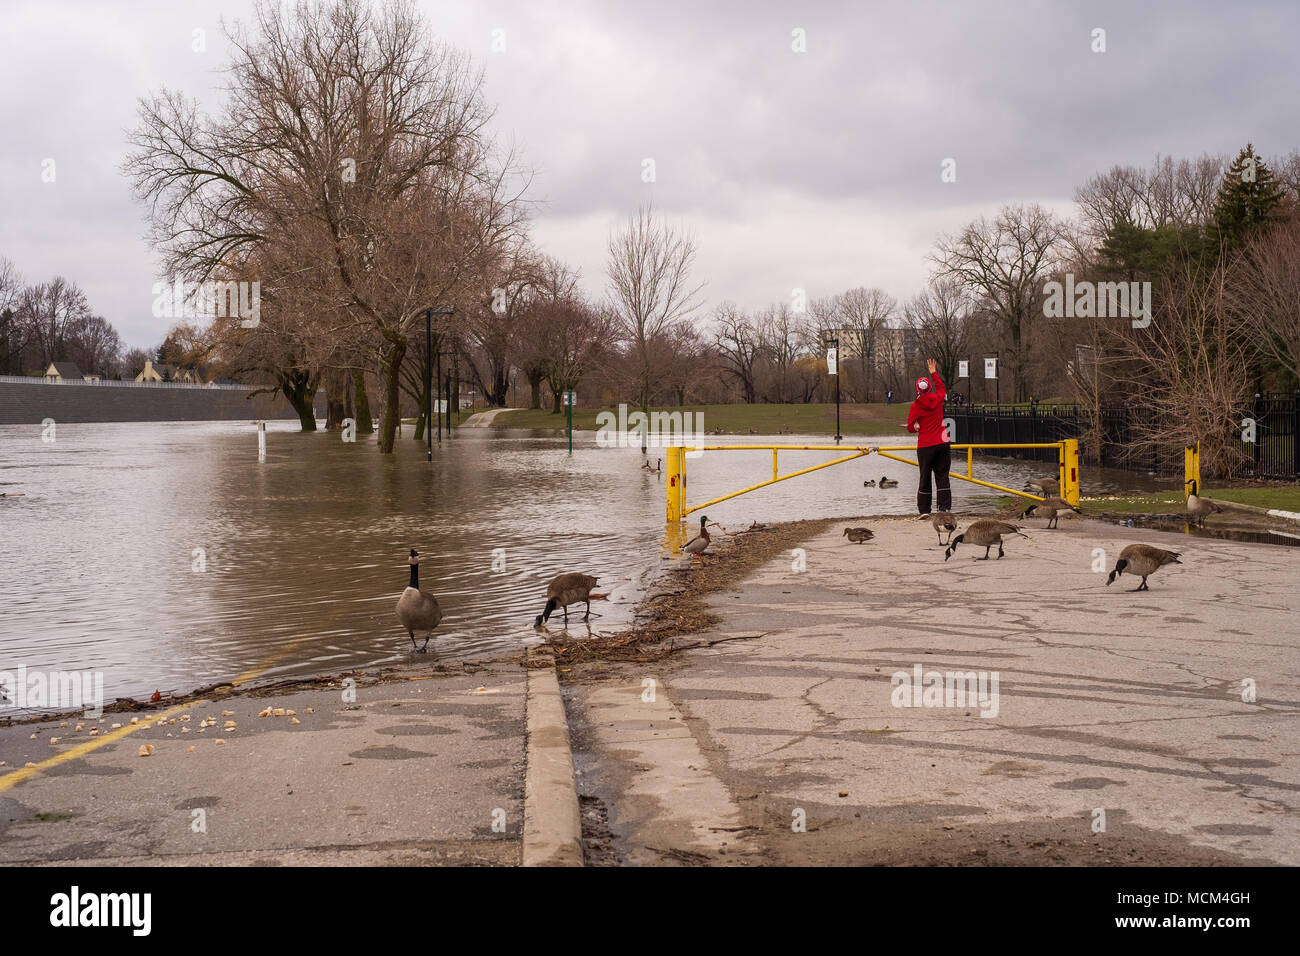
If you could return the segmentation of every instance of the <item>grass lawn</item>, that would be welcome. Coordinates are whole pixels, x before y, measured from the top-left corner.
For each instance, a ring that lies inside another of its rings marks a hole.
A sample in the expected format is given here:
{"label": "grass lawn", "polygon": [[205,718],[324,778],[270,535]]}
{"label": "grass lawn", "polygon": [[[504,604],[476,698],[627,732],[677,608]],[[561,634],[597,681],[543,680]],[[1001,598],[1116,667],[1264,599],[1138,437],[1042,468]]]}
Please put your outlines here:
{"label": "grass lawn", "polygon": [[[1300,487],[1292,485],[1271,487],[1211,488],[1204,489],[1208,497],[1266,509],[1276,509],[1300,513]],[[1173,491],[1153,494],[1113,498],[1082,499],[1081,508],[1085,511],[1092,510],[1119,513],[1185,513],[1185,502],[1181,493]]]}
{"label": "grass lawn", "polygon": [[[774,435],[785,433],[834,436],[835,430],[835,404],[744,404],[671,407],[653,407],[651,411],[700,413],[704,417],[700,424],[705,433]],[[908,437],[905,428],[908,404],[841,404],[841,435],[891,435],[897,433],[900,439]],[[566,416],[544,409],[503,412],[493,419],[493,427],[516,428],[566,428]],[[575,408],[573,418],[574,430],[596,430],[597,414],[603,411],[617,413],[617,409]]]}

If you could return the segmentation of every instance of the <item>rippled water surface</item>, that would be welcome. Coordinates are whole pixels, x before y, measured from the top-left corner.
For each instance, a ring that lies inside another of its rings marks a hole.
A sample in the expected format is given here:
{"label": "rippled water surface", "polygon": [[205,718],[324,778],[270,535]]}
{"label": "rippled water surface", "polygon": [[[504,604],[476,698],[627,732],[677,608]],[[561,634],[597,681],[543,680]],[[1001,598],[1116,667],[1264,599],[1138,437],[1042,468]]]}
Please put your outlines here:
{"label": "rippled water surface", "polygon": [[[664,524],[664,477],[642,470],[639,450],[597,448],[590,432],[575,436],[573,455],[554,434],[466,429],[434,449],[434,463],[426,463],[424,446],[406,438],[393,456],[378,456],[372,440],[345,445],[337,433],[300,434],[295,423],[268,424],[268,456],[259,463],[255,427],[245,423],[59,424],[55,443],[42,443],[38,426],[0,426],[0,492],[24,492],[24,498],[0,499],[0,667],[103,670],[108,697],[188,690],[220,680],[334,672],[409,657],[410,642],[393,615],[395,600],[407,583],[406,552],[412,546],[427,554],[420,583],[438,595],[446,616],[429,649],[439,659],[494,656],[518,651],[529,638],[550,577],[568,569],[597,574],[612,599],[593,604],[592,628],[602,633],[628,620],[640,590],[681,535]],[[799,477],[709,508],[708,515],[732,531],[758,521],[914,511],[915,473],[909,466],[872,457]],[[710,452],[687,463],[691,505],[771,477],[771,452]],[[1052,464],[988,461],[977,466],[980,477],[1017,487],[1029,476],[1054,473]],[[782,473],[836,457],[828,452],[782,452]],[[898,490],[863,489],[862,481],[886,474],[902,480]],[[825,437],[744,438],[743,443],[826,443]],[[957,507],[989,491],[955,481]],[[505,571],[493,571],[494,549],[504,549]],[[856,444],[904,443],[895,435]],[[1117,491],[1112,475],[1099,486]]]}

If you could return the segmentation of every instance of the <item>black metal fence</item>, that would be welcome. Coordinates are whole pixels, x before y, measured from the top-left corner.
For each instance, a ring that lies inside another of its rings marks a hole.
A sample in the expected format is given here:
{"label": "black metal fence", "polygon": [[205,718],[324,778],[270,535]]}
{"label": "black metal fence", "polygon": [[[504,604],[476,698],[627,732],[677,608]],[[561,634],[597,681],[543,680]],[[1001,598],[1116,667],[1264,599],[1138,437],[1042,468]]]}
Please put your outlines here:
{"label": "black metal fence", "polygon": [[[1036,403],[1011,405],[946,405],[945,417],[955,419],[958,443],[1040,443],[1082,438],[1087,426],[1083,414],[1076,404]],[[1300,391],[1287,395],[1260,396],[1242,410],[1242,430],[1248,432],[1252,421],[1255,441],[1242,444],[1248,460],[1234,476],[1300,480]],[[1183,449],[1175,446],[1162,447],[1136,457],[1131,451],[1137,426],[1149,426],[1145,411],[1125,406],[1110,406],[1100,409],[1100,462],[1096,461],[1089,448],[1080,447],[1087,460],[1107,466],[1169,474],[1182,473]],[[1050,449],[1007,450],[1007,455],[1033,460],[1056,461],[1056,453]]]}

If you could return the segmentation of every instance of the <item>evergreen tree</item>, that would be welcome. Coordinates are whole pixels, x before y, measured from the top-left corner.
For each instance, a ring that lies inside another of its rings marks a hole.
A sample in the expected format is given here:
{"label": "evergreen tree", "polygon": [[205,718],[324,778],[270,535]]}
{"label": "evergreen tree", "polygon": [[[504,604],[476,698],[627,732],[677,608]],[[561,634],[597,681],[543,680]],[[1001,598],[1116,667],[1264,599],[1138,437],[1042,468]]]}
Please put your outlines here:
{"label": "evergreen tree", "polygon": [[1253,150],[1253,145],[1248,143],[1225,173],[1218,194],[1212,220],[1206,231],[1206,242],[1212,252],[1240,249],[1249,235],[1279,218],[1284,194],[1272,171]]}

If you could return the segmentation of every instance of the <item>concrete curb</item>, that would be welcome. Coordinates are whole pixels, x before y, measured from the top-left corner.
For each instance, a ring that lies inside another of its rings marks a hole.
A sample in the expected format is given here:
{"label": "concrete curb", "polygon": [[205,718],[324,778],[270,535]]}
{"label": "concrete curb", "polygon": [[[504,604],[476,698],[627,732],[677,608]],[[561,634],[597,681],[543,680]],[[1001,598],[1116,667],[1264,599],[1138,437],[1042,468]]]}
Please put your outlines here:
{"label": "concrete curb", "polygon": [[582,866],[584,861],[578,797],[566,715],[553,663],[549,667],[529,669],[526,708],[526,761],[522,866]]}

